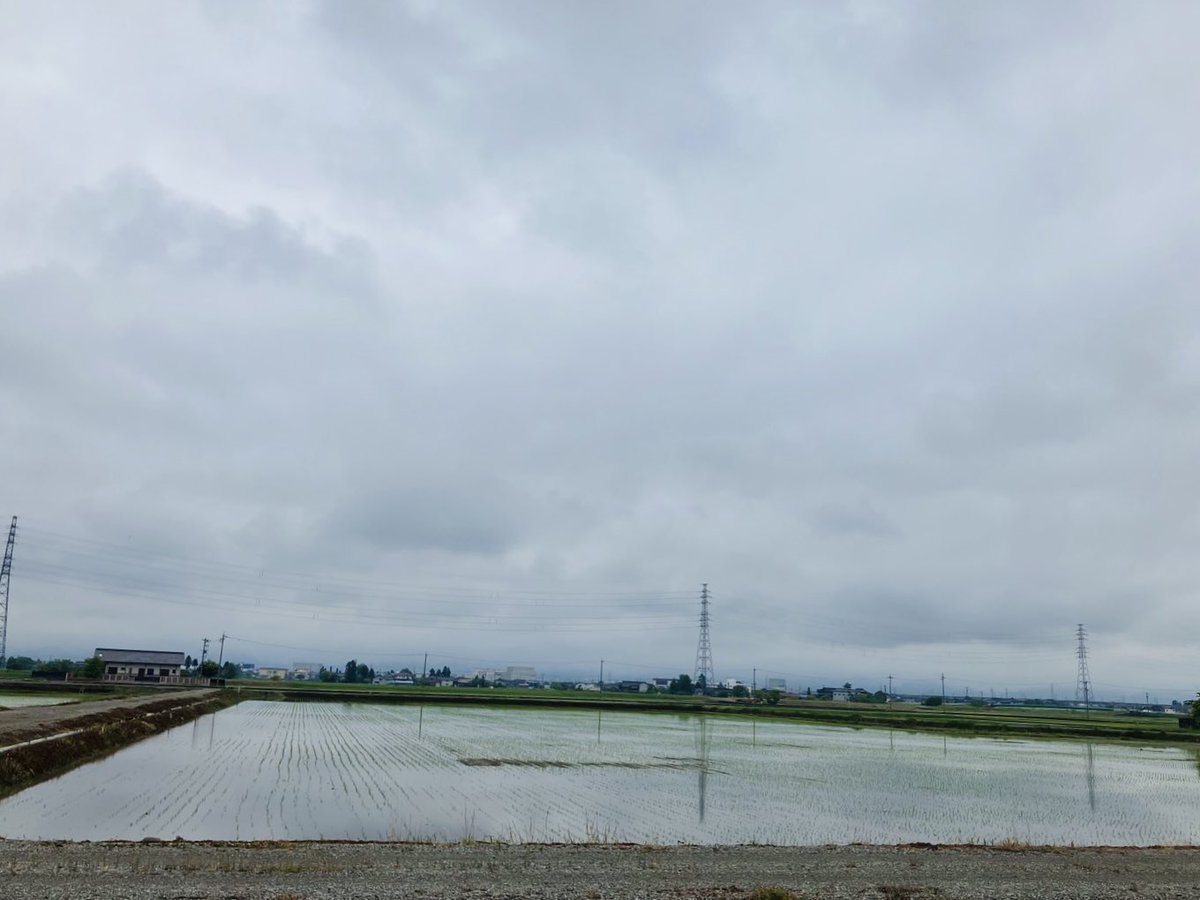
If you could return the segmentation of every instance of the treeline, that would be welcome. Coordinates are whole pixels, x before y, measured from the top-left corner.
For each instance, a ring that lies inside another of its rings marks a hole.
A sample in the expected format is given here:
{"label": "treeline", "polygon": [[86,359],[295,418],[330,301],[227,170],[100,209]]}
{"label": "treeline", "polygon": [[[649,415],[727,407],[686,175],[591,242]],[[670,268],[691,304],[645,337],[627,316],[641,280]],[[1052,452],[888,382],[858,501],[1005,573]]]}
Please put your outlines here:
{"label": "treeline", "polygon": [[[322,666],[317,674],[318,681],[329,683],[350,683],[369,684],[375,681],[377,674],[373,668],[352,658],[341,669]],[[408,668],[404,668],[397,672],[382,673],[382,678],[394,678],[402,680],[411,680],[415,683],[427,684],[438,678],[452,676],[449,665],[441,668],[431,668],[427,677],[417,675]]]}
{"label": "treeline", "polygon": [[[65,658],[44,660],[25,656],[13,656],[6,659],[4,668],[9,671],[48,672],[63,673],[81,678],[91,678],[98,679],[104,676],[104,662],[99,656],[81,660],[74,660]],[[219,664],[213,660],[207,660],[203,662],[188,655],[185,660],[181,674],[187,677],[200,677],[233,679],[240,677],[241,669],[239,664],[230,661]]]}
{"label": "treeline", "polygon": [[359,663],[355,658],[347,661],[344,669],[327,668],[322,666],[318,673],[318,680],[329,683],[335,682],[368,684],[373,682],[375,678],[375,670],[366,664]]}
{"label": "treeline", "polygon": [[96,657],[83,660],[74,660],[65,658],[44,660],[25,656],[12,656],[5,661],[5,670],[12,671],[44,672],[65,673],[87,678],[99,678],[104,674],[103,661]]}

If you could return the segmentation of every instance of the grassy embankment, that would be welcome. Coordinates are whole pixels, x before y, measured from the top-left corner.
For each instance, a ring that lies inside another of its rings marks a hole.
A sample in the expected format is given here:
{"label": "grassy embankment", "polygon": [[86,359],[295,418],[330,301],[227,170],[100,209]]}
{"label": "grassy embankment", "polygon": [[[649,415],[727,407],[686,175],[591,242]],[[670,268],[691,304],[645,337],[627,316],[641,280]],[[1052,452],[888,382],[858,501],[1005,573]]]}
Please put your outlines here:
{"label": "grassy embankment", "polygon": [[231,692],[212,691],[200,696],[154,693],[157,697],[136,705],[117,708],[105,708],[89,713],[85,707],[69,719],[45,724],[33,724],[25,732],[15,731],[5,735],[5,747],[0,753],[0,798],[30,785],[106,755],[148,737],[236,703],[239,698]]}
{"label": "grassy embankment", "polygon": [[238,681],[229,683],[243,698],[320,701],[500,705],[532,707],[666,712],[678,714],[712,714],[753,716],[761,719],[863,727],[892,728],[972,736],[1081,738],[1143,742],[1200,743],[1200,731],[1181,730],[1175,716],[1137,716],[1119,712],[1094,710],[1087,714],[1082,711],[1049,708],[977,707],[951,706],[932,708],[910,704],[837,703],[803,700],[785,700],[775,706],[744,700],[658,694],[633,694],[505,688],[498,689],[403,687],[305,682]]}

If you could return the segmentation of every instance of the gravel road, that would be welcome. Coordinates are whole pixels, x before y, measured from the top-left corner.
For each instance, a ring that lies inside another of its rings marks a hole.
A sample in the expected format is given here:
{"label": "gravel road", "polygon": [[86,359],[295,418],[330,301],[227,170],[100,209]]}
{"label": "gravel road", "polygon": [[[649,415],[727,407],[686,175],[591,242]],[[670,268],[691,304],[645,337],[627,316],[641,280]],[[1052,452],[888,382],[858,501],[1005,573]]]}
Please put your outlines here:
{"label": "gravel road", "polygon": [[1045,898],[1200,898],[1200,848],[999,850],[974,847],[678,847],[658,848],[592,845],[444,845],[321,843],[218,844],[206,843],[69,843],[0,841],[0,895],[9,900],[36,898],[130,898],[309,900],[398,897],[443,898],[579,898],[618,900],[629,898],[749,898],[764,887],[781,887],[806,900],[830,898],[1041,900]]}

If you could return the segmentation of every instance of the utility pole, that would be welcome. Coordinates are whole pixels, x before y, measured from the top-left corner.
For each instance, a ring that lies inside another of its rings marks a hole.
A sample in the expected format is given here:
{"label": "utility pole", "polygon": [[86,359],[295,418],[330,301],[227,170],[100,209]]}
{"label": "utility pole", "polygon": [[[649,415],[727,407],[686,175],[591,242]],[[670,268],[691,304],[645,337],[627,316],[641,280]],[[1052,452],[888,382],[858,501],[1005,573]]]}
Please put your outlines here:
{"label": "utility pole", "polygon": [[1088,666],[1086,644],[1086,629],[1082,623],[1077,626],[1076,634],[1078,643],[1077,650],[1078,665],[1077,682],[1077,701],[1082,699],[1085,710],[1085,717],[1090,717],[1090,676]]}
{"label": "utility pole", "polygon": [[889,674],[887,677],[888,681],[888,697],[890,701],[893,696],[893,675]]}
{"label": "utility pole", "polygon": [[428,658],[428,653],[426,650],[424,657],[421,674],[421,678],[424,679],[427,677],[428,670],[427,666]]}
{"label": "utility pole", "polygon": [[603,677],[604,661],[602,658],[600,662],[600,667],[599,686],[600,692],[603,692],[603,686],[604,682]]}
{"label": "utility pole", "polygon": [[752,682],[752,696],[756,693],[757,689],[756,683],[756,677],[757,669],[753,667]]}
{"label": "utility pole", "polygon": [[17,516],[13,515],[2,562],[0,566],[0,668],[4,667],[7,659],[6,652],[8,609],[9,611],[9,590],[13,555],[17,529]]}
{"label": "utility pole", "polygon": [[945,701],[945,677],[944,673],[941,673],[941,693],[943,704]]}
{"label": "utility pole", "polygon": [[224,645],[226,638],[226,634],[222,633],[219,643],[220,644],[218,665],[220,668],[223,664],[223,651]]}
{"label": "utility pole", "polygon": [[207,657],[207,652],[210,641],[206,636],[203,640],[202,653],[200,665],[202,667]]}

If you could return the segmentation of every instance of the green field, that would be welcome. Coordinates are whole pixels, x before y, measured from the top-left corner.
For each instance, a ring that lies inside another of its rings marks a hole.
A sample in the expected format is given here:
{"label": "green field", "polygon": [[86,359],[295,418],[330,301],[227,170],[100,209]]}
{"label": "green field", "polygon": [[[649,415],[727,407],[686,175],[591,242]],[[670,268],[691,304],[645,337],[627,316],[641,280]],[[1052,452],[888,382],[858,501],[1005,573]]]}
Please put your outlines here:
{"label": "green field", "polygon": [[985,736],[1068,737],[1146,742],[1200,743],[1200,732],[1181,729],[1176,716],[1136,716],[1121,712],[1102,710],[1083,711],[1047,708],[979,707],[952,706],[933,708],[912,704],[837,703],[791,699],[773,705],[741,699],[604,692],[561,691],[537,689],[404,687],[306,682],[267,682],[246,680],[230,682],[228,687],[266,699],[367,701],[397,703],[505,705],[544,708],[619,709],[751,716],[767,719]]}

